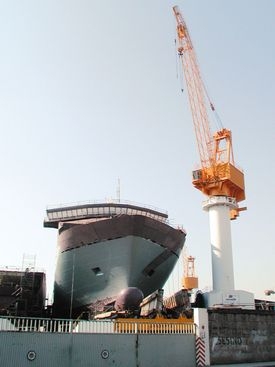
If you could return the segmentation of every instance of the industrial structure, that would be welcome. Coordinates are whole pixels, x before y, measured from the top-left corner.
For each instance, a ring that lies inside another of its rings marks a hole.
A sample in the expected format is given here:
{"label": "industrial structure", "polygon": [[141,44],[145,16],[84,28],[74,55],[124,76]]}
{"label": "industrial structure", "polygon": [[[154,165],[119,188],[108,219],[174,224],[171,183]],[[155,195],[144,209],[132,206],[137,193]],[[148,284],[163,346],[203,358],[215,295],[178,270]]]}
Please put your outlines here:
{"label": "industrial structure", "polygon": [[185,78],[198,148],[200,159],[201,168],[193,171],[193,186],[209,197],[203,204],[203,209],[209,212],[212,265],[213,291],[207,295],[207,302],[209,306],[239,305],[243,303],[247,307],[254,307],[253,295],[243,291],[235,291],[230,219],[236,219],[240,211],[247,209],[239,207],[239,203],[245,199],[244,173],[235,166],[232,143],[232,135],[230,130],[223,128],[212,134],[208,117],[206,101],[208,98],[211,110],[215,111],[214,105],[210,101],[201,76],[194,48],[185,22],[177,6],[173,7],[173,9],[177,24],[177,48]]}
{"label": "industrial structure", "polygon": [[195,258],[189,255],[184,258],[184,275],[182,281],[183,290],[184,289],[191,290],[197,288],[198,288],[198,278],[195,274]]}

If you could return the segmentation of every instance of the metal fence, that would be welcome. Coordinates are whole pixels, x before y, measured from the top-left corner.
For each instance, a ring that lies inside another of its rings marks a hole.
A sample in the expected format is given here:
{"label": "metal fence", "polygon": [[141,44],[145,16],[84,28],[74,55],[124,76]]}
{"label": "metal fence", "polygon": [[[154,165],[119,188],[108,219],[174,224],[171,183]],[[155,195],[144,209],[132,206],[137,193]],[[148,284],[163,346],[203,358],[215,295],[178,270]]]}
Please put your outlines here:
{"label": "metal fence", "polygon": [[31,318],[6,316],[2,316],[0,319],[0,331],[29,332],[67,333],[106,333],[153,334],[196,334],[196,325],[192,323],[162,321],[160,322],[152,320],[130,321],[115,320],[93,321],[75,320],[57,319]]}
{"label": "metal fence", "polygon": [[114,324],[115,328],[115,332],[122,333],[129,333],[152,334],[196,334],[196,326],[194,323],[172,322],[156,322],[152,319],[153,320],[147,321],[135,322],[119,321]]}

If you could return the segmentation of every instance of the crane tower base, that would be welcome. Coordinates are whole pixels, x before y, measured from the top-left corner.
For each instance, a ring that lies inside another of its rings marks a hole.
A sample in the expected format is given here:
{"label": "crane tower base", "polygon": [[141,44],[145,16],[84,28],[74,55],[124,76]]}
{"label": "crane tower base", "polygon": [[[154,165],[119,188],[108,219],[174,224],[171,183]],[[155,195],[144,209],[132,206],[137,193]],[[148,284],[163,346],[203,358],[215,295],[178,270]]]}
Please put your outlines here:
{"label": "crane tower base", "polygon": [[254,294],[247,291],[241,290],[233,290],[231,291],[212,291],[204,293],[203,294],[204,303],[207,308],[226,308],[251,309],[255,309],[255,303]]}

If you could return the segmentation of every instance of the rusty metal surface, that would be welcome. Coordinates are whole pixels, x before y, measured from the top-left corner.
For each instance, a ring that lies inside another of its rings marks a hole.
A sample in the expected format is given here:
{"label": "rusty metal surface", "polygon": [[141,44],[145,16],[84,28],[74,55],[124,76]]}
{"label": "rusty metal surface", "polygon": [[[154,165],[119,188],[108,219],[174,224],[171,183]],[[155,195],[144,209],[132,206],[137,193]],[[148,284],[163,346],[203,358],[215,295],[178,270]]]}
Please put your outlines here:
{"label": "rusty metal surface", "polygon": [[182,247],[186,234],[181,230],[175,229],[164,223],[155,220],[151,218],[139,215],[131,216],[123,215],[122,215],[108,219],[103,219],[99,221],[94,221],[81,223],[69,222],[60,223],[60,226],[58,242],[61,252],[83,246],[90,245],[103,241],[109,240],[132,235],[148,239],[176,253]]}

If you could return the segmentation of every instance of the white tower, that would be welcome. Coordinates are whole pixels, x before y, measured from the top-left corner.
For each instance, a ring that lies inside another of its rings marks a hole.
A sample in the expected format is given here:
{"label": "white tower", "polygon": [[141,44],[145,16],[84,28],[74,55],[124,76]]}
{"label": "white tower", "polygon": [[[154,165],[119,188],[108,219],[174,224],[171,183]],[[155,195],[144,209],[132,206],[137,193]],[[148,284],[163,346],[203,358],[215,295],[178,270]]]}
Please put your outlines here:
{"label": "white tower", "polygon": [[234,273],[232,249],[231,231],[230,210],[237,209],[237,203],[234,198],[223,196],[213,196],[203,203],[203,209],[209,212],[210,232],[212,267],[212,277],[213,291],[204,294],[207,307],[228,307],[255,308],[254,303],[254,296],[252,293],[240,290],[235,290],[234,279]]}
{"label": "white tower", "polygon": [[236,199],[223,196],[213,196],[203,203],[203,209],[209,212],[210,230],[211,251],[212,263],[212,281],[214,291],[231,291],[235,289],[234,282],[233,257],[232,252],[231,230],[230,213],[230,209],[237,209]]}

